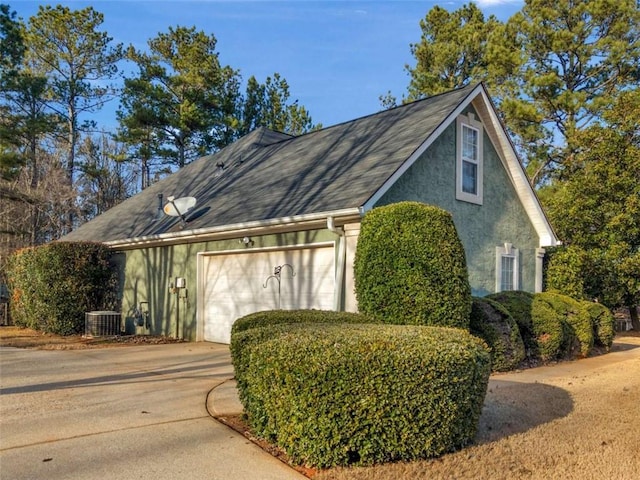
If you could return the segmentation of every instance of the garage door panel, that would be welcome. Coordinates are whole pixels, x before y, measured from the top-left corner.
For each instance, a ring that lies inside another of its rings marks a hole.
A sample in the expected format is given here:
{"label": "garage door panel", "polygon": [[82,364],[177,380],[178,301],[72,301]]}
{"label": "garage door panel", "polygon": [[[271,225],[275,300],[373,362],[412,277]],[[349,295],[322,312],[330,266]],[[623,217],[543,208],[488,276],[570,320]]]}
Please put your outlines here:
{"label": "garage door panel", "polygon": [[275,307],[275,300],[270,302],[261,285],[257,285],[247,279],[263,277],[266,270],[258,264],[257,268],[249,262],[247,256],[238,255],[218,256],[209,261],[205,274],[205,329],[204,336],[205,340],[229,343],[225,340],[234,320],[242,316],[259,310],[265,307],[270,309]]}
{"label": "garage door panel", "polygon": [[281,309],[293,309],[297,308],[312,309],[332,308],[335,289],[334,274],[334,258],[331,250],[331,255],[322,255],[310,250],[298,251],[297,258],[289,258],[288,263],[296,265],[295,276],[291,279],[287,269],[283,270],[281,285]]}
{"label": "garage door panel", "polygon": [[[204,340],[225,343],[229,343],[231,326],[236,319],[253,312],[276,309],[279,304],[281,309],[332,309],[335,289],[335,262],[333,246],[264,252],[232,253],[205,257],[203,272],[204,298]],[[274,267],[288,265],[282,268],[280,278],[280,286],[274,274]]]}

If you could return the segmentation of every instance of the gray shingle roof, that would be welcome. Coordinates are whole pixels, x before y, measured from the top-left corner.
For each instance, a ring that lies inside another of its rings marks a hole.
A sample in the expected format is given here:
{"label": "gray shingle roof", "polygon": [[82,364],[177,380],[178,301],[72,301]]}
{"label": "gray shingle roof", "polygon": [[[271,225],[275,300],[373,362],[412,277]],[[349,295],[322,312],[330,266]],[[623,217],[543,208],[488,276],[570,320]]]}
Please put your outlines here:
{"label": "gray shingle roof", "polygon": [[[195,196],[198,204],[187,216],[189,230],[213,227],[361,207],[437,128],[474,89],[473,85],[296,137],[259,128],[221,151],[199,159],[78,228],[62,239],[70,241],[111,241],[159,234],[181,230],[178,218],[165,216],[157,220],[158,194],[163,194],[165,202],[168,196]],[[216,176],[218,163],[224,163],[224,172]]]}

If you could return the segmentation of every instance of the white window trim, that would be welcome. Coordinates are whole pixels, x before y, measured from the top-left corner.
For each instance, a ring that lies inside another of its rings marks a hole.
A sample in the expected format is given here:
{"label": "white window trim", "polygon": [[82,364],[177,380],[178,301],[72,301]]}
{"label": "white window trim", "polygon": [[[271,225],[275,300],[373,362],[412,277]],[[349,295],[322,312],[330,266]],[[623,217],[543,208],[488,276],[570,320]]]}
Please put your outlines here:
{"label": "white window trim", "polygon": [[[456,134],[456,199],[480,205],[483,205],[483,127],[482,122],[476,119],[474,113],[469,113],[466,115],[461,115],[457,117],[456,124],[457,129]],[[463,125],[478,131],[478,140],[477,179],[478,183],[477,188],[477,193],[473,194],[463,191],[463,158],[462,154],[463,150]]]}
{"label": "white window trim", "polygon": [[496,280],[495,289],[496,293],[501,292],[502,282],[502,257],[514,258],[514,264],[512,284],[513,284],[513,290],[519,290],[520,288],[519,280],[520,276],[520,270],[519,249],[514,248],[512,244],[505,242],[503,246],[496,247]]}

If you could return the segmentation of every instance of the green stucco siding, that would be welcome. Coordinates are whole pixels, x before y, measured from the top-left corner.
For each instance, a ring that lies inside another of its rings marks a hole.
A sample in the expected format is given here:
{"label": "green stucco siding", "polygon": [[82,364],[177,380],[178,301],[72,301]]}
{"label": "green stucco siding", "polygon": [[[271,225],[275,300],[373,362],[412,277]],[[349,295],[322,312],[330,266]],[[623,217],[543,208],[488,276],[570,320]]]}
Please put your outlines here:
{"label": "green stucco siding", "polygon": [[520,289],[533,292],[535,288],[535,263],[538,237],[486,132],[483,138],[483,205],[477,205],[456,199],[456,126],[454,121],[443,133],[421,156],[378,202],[376,206],[408,200],[422,202],[439,206],[452,214],[457,230],[465,249],[470,279],[473,295],[482,296],[495,292],[496,272],[496,248],[509,241],[520,252]]}
{"label": "green stucco siding", "polygon": [[[197,308],[197,255],[201,252],[231,251],[245,248],[239,237],[233,239],[128,250],[123,251],[120,256],[124,258],[121,262],[125,279],[122,292],[122,310],[127,333],[135,333],[178,337],[192,341],[196,340],[197,330],[196,312]],[[251,237],[254,243],[247,250],[279,246],[302,245],[336,240],[337,236],[328,230],[313,230]],[[135,310],[142,304],[143,309],[148,309],[150,328],[136,325]],[[173,293],[169,290],[176,277],[186,278],[186,289]]]}

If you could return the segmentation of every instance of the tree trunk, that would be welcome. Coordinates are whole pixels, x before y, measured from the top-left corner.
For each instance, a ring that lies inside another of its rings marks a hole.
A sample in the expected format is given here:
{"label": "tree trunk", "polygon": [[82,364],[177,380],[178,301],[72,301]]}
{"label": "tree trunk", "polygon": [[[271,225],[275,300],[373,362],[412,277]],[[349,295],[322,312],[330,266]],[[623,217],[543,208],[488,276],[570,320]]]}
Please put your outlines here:
{"label": "tree trunk", "polygon": [[29,143],[29,155],[31,163],[32,172],[31,181],[31,186],[32,192],[36,190],[38,186],[39,182],[39,174],[38,167],[39,169],[37,154],[37,147],[38,145],[36,136],[31,136]]}
{"label": "tree trunk", "polygon": [[[37,153],[37,143],[36,139],[33,135],[30,140],[29,152],[31,163],[32,172],[31,183],[31,195],[38,189],[39,177]],[[39,235],[39,206],[32,204],[30,208],[31,221],[30,246],[37,246]]]}
{"label": "tree trunk", "polygon": [[30,231],[31,229],[30,236],[30,246],[34,246],[38,245],[40,236],[40,231],[39,233],[40,227],[40,212],[38,206],[32,205],[30,208],[31,222]]}
{"label": "tree trunk", "polygon": [[[71,188],[74,188],[75,155],[78,131],[77,133],[77,114],[74,103],[70,103],[68,110],[69,117],[68,122],[68,137],[69,147],[67,165],[67,175]],[[73,201],[67,201],[68,210],[66,216],[66,225],[63,225],[63,234],[70,233],[73,229],[75,218]],[[70,102],[74,102],[73,98]]]}
{"label": "tree trunk", "polygon": [[182,133],[181,135],[179,149],[179,161],[178,165],[179,169],[182,169],[185,165],[185,148]]}
{"label": "tree trunk", "polygon": [[141,190],[143,190],[148,187],[149,187],[151,178],[150,175],[149,159],[144,154],[141,158]]}
{"label": "tree trunk", "polygon": [[77,121],[74,109],[70,107],[69,110],[69,118],[67,123],[68,129],[67,136],[68,146],[69,148],[67,158],[67,176],[69,181],[72,186],[74,180],[75,162],[75,153],[77,133],[76,129],[76,125]]}
{"label": "tree trunk", "polygon": [[640,320],[638,312],[638,307],[634,305],[635,306],[630,306],[629,309],[632,325],[632,329],[636,331],[640,331]]}

